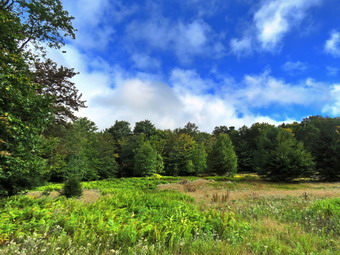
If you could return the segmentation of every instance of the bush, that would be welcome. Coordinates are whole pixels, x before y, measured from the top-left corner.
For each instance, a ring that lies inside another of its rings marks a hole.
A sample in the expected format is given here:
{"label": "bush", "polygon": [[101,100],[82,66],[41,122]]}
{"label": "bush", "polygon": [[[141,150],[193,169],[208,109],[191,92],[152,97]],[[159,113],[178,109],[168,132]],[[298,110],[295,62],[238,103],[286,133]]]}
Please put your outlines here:
{"label": "bush", "polygon": [[83,191],[79,178],[75,177],[76,176],[72,176],[68,178],[64,184],[62,195],[64,195],[69,198],[70,197],[79,197],[82,195]]}

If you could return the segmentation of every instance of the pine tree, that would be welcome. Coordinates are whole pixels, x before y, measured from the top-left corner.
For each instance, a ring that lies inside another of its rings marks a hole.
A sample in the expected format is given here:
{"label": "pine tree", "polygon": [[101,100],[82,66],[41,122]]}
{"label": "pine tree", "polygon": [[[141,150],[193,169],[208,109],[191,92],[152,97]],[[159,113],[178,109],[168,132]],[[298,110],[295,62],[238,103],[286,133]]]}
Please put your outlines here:
{"label": "pine tree", "polygon": [[212,151],[209,156],[209,172],[214,173],[221,175],[234,175],[237,171],[237,157],[234,150],[234,147],[228,135],[226,134],[220,133],[217,137],[212,149]]}
{"label": "pine tree", "polygon": [[314,164],[313,159],[310,153],[306,151],[302,143],[297,141],[291,133],[280,128],[271,128],[262,134],[259,139],[257,152],[255,154],[256,159],[255,160],[258,173],[275,181],[291,181],[300,177],[309,177],[313,174],[314,168]]}

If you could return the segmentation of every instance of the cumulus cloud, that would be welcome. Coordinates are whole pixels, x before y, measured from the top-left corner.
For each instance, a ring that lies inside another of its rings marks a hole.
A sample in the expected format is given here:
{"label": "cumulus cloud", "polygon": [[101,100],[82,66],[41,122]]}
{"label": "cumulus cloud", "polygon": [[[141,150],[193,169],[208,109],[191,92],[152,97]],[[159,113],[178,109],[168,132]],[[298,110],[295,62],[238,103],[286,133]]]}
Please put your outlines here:
{"label": "cumulus cloud", "polygon": [[304,72],[308,68],[307,64],[304,63],[300,61],[293,62],[291,61],[287,61],[282,65],[282,69],[287,72],[290,73]]}
{"label": "cumulus cloud", "polygon": [[246,75],[243,82],[245,86],[237,92],[241,102],[249,104],[254,107],[265,107],[272,104],[287,105],[302,105],[325,104],[329,96],[329,93],[327,84],[315,82],[313,79],[308,79],[298,84],[289,84],[284,81],[271,76],[266,72],[260,75]]}
{"label": "cumulus cloud", "polygon": [[87,102],[88,108],[81,109],[77,116],[87,117],[94,121],[101,130],[112,125],[115,120],[127,120],[132,124],[140,120],[149,119],[158,127],[163,129],[183,126],[189,121],[196,123],[201,130],[211,132],[215,126],[224,125],[239,127],[243,125],[250,125],[255,122],[266,122],[274,124],[294,121],[288,118],[277,120],[263,114],[254,114],[251,108],[260,108],[278,104],[286,106],[293,105],[326,105],[331,95],[335,102],[328,105],[323,110],[336,114],[339,104],[339,87],[333,86],[331,92],[326,84],[309,79],[297,84],[291,84],[271,76],[268,72],[257,75],[246,75],[242,81],[231,84],[229,79],[221,77],[218,81],[201,77],[195,70],[174,68],[165,79],[146,73],[132,73],[116,66],[111,66],[101,58],[90,59],[74,47],[67,44],[65,55],[53,50],[48,55],[60,64],[76,68],[80,73],[73,80]]}
{"label": "cumulus cloud", "polygon": [[326,42],[324,47],[326,52],[336,57],[340,57],[340,33],[334,30],[334,31],[331,32],[330,37]]}
{"label": "cumulus cloud", "polygon": [[197,55],[209,55],[210,56],[222,54],[224,49],[222,45],[213,41],[215,36],[209,25],[202,20],[196,20],[187,23],[182,21],[175,23],[161,16],[157,16],[145,21],[134,21],[129,24],[126,29],[126,33],[132,42],[136,43],[141,42],[147,43],[147,46],[156,49],[174,51],[180,60],[186,61],[191,57]]}
{"label": "cumulus cloud", "polygon": [[340,114],[340,84],[334,84],[331,89],[331,99],[332,103],[328,104],[323,108],[323,112],[326,113],[328,113],[334,116],[339,116]]}
{"label": "cumulus cloud", "polygon": [[139,68],[140,69],[159,69],[161,65],[160,61],[145,54],[135,53],[131,55],[131,59],[133,62],[135,67]]}
{"label": "cumulus cloud", "polygon": [[73,25],[78,30],[76,33],[77,40],[72,43],[84,49],[97,49],[101,50],[107,48],[109,44],[113,40],[115,32],[114,25],[122,21],[135,12],[139,8],[135,5],[127,6],[120,1],[100,0],[92,1],[94,0],[71,0],[73,1],[63,0],[63,6],[69,11],[72,16],[76,17]]}
{"label": "cumulus cloud", "polygon": [[239,57],[245,55],[247,55],[251,53],[252,45],[252,41],[253,41],[251,36],[244,36],[244,37],[240,39],[236,39],[236,38],[231,39],[230,44],[231,52]]}
{"label": "cumulus cloud", "polygon": [[[285,35],[292,29],[298,26],[305,17],[307,12],[310,8],[319,4],[322,0],[265,0],[253,16],[253,23],[250,28],[251,34],[243,36],[242,39],[233,38],[230,43],[232,53],[237,55],[242,54],[249,54],[256,46],[256,50],[273,51],[277,49]],[[256,44],[248,43],[252,40],[256,41]]]}
{"label": "cumulus cloud", "polygon": [[207,93],[210,89],[214,89],[214,88],[216,84],[212,81],[208,79],[205,79],[201,78],[199,74],[194,70],[187,70],[176,68],[171,71],[171,72],[169,80],[173,88],[179,93],[183,91],[190,91],[193,93],[197,94],[201,93],[203,94]]}

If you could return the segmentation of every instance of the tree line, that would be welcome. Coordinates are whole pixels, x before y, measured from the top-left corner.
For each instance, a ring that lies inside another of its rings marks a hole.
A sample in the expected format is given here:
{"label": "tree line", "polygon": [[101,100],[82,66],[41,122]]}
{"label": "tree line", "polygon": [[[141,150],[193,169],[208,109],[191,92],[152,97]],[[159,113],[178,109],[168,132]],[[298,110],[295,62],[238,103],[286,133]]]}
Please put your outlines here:
{"label": "tree line", "polygon": [[93,180],[114,177],[124,177],[147,176],[154,174],[159,174],[171,176],[226,175],[232,175],[239,171],[256,172],[265,177],[275,181],[290,181],[300,178],[311,178],[329,181],[338,181],[340,176],[340,133],[340,119],[317,116],[313,116],[303,120],[301,123],[283,124],[277,127],[266,123],[255,123],[250,127],[244,126],[238,129],[233,127],[221,126],[216,127],[212,133],[200,132],[196,124],[188,122],[184,127],[173,130],[159,130],[148,120],[137,122],[132,130],[130,123],[126,121],[117,121],[109,128],[98,133],[94,123],[84,117],[58,130],[54,137],[60,139],[55,151],[51,166],[50,177],[52,181],[61,181],[71,172],[81,174],[83,180]]}
{"label": "tree line", "polygon": [[249,127],[244,126],[238,129],[225,126],[216,127],[212,133],[201,132],[195,124],[189,122],[184,127],[173,130],[159,130],[148,120],[137,122],[133,129],[128,121],[117,121],[109,128],[100,132],[93,122],[85,118],[77,119],[73,112],[86,105],[71,79],[76,73],[73,69],[59,66],[45,55],[48,48],[60,49],[66,36],[74,38],[73,18],[63,9],[60,0],[2,0],[0,6],[0,195],[12,195],[41,184],[45,181],[63,181],[71,176],[86,180],[95,180],[116,177],[149,176],[155,173],[174,176],[205,175],[232,175],[239,171],[255,171],[266,178],[279,181],[290,181],[303,177],[332,181],[339,181],[340,137],[340,119],[317,116],[306,118],[301,123],[285,124],[278,127],[264,123],[256,123]]}

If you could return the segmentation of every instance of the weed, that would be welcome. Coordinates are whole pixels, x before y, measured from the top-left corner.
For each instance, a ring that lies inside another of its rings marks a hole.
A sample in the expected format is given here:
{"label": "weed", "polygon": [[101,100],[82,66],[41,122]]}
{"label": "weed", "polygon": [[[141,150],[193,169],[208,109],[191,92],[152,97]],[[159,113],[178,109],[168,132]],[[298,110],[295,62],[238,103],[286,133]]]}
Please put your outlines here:
{"label": "weed", "polygon": [[310,198],[310,194],[307,192],[303,192],[302,196],[304,200],[309,200]]}
{"label": "weed", "polygon": [[230,197],[230,192],[228,189],[226,193],[216,193],[212,194],[211,201],[211,202],[216,203],[227,203]]}

